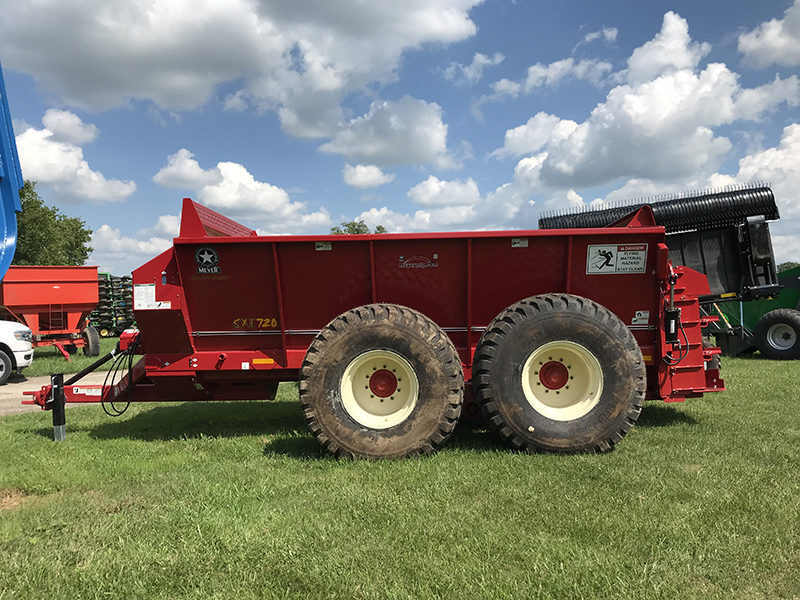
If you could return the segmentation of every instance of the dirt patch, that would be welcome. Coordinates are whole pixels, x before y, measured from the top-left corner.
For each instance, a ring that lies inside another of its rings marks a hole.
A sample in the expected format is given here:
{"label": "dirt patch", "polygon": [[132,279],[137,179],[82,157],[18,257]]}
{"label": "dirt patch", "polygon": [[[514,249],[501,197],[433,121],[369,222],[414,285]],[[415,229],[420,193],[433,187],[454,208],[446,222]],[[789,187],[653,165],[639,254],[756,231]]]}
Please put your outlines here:
{"label": "dirt patch", "polygon": [[9,510],[13,510],[19,508],[28,496],[19,490],[9,489],[0,489],[0,511]]}

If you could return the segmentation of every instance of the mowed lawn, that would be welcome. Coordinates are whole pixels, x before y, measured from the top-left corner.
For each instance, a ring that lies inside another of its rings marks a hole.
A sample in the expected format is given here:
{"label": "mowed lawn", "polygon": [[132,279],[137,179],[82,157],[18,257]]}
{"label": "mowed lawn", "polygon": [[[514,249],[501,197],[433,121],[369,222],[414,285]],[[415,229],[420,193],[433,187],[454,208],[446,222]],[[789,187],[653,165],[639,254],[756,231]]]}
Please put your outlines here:
{"label": "mowed lawn", "polygon": [[32,413],[0,418],[0,599],[309,598],[315,599],[404,598],[520,599],[525,598],[648,598],[800,599],[800,365],[755,358],[724,360],[723,369],[729,391],[674,405],[648,403],[637,426],[613,453],[599,456],[519,455],[504,448],[480,426],[462,426],[442,451],[430,458],[384,462],[345,462],[324,457],[303,423],[294,384],[284,384],[277,402],[132,406],[121,418],[108,418],[98,406],[68,408],[66,443],[53,443],[50,413]]}

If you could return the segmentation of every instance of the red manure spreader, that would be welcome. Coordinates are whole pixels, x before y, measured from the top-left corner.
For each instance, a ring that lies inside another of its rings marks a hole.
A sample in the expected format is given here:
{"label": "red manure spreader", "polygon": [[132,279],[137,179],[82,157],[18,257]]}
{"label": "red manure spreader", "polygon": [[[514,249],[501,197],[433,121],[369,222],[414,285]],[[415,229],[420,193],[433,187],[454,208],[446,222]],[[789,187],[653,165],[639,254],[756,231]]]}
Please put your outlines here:
{"label": "red manure spreader", "polygon": [[332,236],[263,236],[186,198],[183,202],[180,233],[172,247],[133,272],[134,311],[139,330],[124,332],[119,348],[131,370],[116,384],[100,386],[77,385],[81,373],[65,382],[58,376],[27,401],[54,410],[54,424],[63,428],[63,402],[262,400],[275,397],[278,382],[299,381],[301,407],[310,430],[328,452],[342,457],[391,458],[432,453],[446,442],[463,413],[479,413],[510,447],[523,451],[596,452],[609,450],[633,428],[645,400],[678,401],[725,389],[714,360],[719,349],[704,346],[702,328],[712,317],[701,317],[698,298],[711,293],[705,274],[670,262],[664,227],[657,226],[649,205],[604,228]]}

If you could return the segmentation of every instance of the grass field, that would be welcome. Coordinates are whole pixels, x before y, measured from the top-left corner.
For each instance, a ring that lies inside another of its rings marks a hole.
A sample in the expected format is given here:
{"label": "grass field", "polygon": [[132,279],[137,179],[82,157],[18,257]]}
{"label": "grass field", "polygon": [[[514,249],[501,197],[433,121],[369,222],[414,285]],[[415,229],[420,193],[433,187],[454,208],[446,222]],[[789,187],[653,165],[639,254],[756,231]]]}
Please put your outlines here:
{"label": "grass field", "polygon": [[[67,361],[59,350],[54,346],[40,347],[34,350],[34,360],[30,367],[22,370],[26,378],[48,375],[52,373],[76,373],[95,362],[100,357],[89,357],[84,355],[82,348],[70,356],[71,361]],[[100,356],[104,356],[116,346],[119,338],[100,338]],[[110,361],[98,370],[108,370],[111,365]]]}
{"label": "grass field", "polygon": [[442,451],[430,458],[389,462],[342,462],[324,457],[304,426],[294,385],[284,384],[276,402],[133,406],[121,419],[107,418],[99,407],[71,407],[67,412],[67,441],[54,443],[49,413],[33,413],[0,418],[0,599],[271,598],[354,599],[414,598],[515,599],[675,598],[800,599],[800,363],[779,363],[756,358],[726,360],[723,367],[729,391],[675,405],[648,403],[638,424],[613,453],[599,456],[518,455],[503,448],[481,427],[461,427]]}

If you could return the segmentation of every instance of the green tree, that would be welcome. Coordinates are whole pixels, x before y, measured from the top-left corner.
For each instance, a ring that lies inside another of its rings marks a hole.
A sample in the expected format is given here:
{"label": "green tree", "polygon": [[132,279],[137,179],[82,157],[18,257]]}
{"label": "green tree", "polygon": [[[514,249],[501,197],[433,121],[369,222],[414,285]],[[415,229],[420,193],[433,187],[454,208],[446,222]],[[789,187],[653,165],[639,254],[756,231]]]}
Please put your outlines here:
{"label": "green tree", "polygon": [[[343,235],[366,234],[371,233],[369,226],[362,220],[353,220],[355,221],[343,222],[342,221],[341,226],[335,226],[331,228],[330,233],[336,235]],[[378,225],[375,229],[374,233],[379,234],[388,233],[387,229],[382,225]]]}
{"label": "green tree", "polygon": [[85,222],[75,217],[68,217],[60,213],[58,209],[45,205],[35,189],[35,182],[26,180],[20,193],[22,212],[17,215],[18,229],[17,247],[12,265],[60,265],[79,266],[84,264],[93,249],[89,246],[92,230],[85,228]]}
{"label": "green tree", "polygon": [[777,266],[777,272],[780,273],[796,267],[800,266],[800,263],[788,261],[782,263]]}

